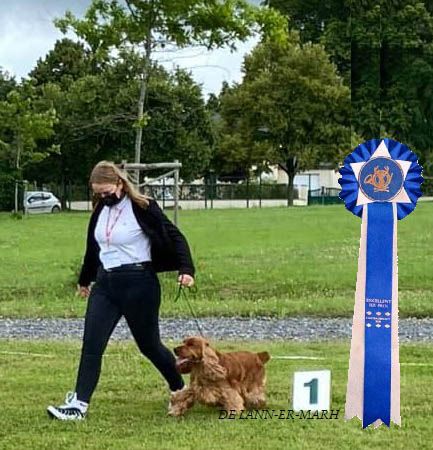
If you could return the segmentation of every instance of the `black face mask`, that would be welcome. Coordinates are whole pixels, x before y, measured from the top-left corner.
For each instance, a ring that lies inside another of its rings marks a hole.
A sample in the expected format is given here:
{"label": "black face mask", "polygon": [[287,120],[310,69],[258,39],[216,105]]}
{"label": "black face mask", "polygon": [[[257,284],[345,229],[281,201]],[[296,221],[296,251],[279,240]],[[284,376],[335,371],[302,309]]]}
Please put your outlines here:
{"label": "black face mask", "polygon": [[115,194],[117,193],[113,193],[109,195],[101,198],[101,202],[106,206],[110,207],[115,205],[119,203],[122,199],[124,195],[122,193],[120,198]]}

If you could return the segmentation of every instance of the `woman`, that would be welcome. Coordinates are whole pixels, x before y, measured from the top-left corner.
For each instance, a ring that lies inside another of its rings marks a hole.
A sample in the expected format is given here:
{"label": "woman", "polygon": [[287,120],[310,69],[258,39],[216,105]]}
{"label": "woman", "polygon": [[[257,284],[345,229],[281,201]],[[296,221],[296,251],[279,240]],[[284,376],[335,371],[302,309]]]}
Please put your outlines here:
{"label": "woman", "polygon": [[194,282],[194,268],[188,243],[182,233],[164,214],[155,200],[140,194],[135,190],[125,175],[111,162],[101,161],[94,168],[90,177],[90,183],[97,200],[88,226],[87,246],[78,284],[78,293],[83,297],[89,297],[85,319],[83,343],[75,391],[67,394],[65,404],[58,407],[48,406],[48,412],[51,417],[63,420],[79,420],[85,418],[90,400],[99,379],[102,357],[109,339],[120,318],[124,316],[140,351],[152,362],[166,380],[172,392],[184,388],[184,382],[175,367],[175,357],[161,342],[159,332],[159,309],[161,297],[160,284],[156,272],[177,270],[179,274],[178,282],[184,286],[192,286]]}

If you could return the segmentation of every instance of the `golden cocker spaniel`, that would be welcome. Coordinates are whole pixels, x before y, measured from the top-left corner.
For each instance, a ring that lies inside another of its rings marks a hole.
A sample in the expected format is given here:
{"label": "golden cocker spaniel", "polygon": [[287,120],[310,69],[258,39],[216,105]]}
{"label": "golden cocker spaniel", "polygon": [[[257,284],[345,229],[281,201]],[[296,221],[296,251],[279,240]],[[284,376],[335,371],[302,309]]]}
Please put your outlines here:
{"label": "golden cocker spaniel", "polygon": [[171,395],[168,415],[181,416],[196,402],[208,405],[219,406],[226,410],[232,410],[239,412],[245,409],[261,408],[265,407],[265,386],[266,380],[264,364],[270,359],[269,352],[256,353],[247,351],[242,351],[222,353],[211,348],[207,340],[200,337],[194,336],[185,339],[182,345],[175,348],[173,352],[177,355],[176,365],[179,372],[184,373],[190,373],[190,385],[181,390],[176,391]]}

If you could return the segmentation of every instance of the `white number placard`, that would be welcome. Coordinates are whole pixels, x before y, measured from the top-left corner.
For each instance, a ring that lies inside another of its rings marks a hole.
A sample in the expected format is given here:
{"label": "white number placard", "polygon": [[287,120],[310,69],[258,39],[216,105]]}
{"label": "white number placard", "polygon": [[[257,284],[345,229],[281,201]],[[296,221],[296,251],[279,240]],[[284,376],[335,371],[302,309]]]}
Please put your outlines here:
{"label": "white number placard", "polygon": [[330,410],[331,379],[331,374],[330,370],[321,370],[317,371],[302,371],[294,373],[293,388],[293,410],[297,411],[304,410]]}

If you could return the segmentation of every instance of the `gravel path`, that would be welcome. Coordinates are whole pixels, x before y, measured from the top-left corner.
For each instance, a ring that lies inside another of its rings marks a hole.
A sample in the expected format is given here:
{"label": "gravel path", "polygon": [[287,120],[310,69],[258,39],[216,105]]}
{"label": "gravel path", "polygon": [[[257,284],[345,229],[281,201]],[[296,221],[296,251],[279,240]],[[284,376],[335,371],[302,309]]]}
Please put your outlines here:
{"label": "gravel path", "polygon": [[[204,335],[212,339],[222,339],[287,340],[302,341],[342,339],[347,339],[351,337],[351,319],[341,318],[308,318],[304,317],[277,319],[264,317],[252,318],[208,318],[199,318],[199,323]],[[83,330],[84,319],[0,319],[0,339],[81,339]],[[408,318],[399,321],[399,342],[419,341],[433,342],[433,318],[421,319]],[[163,339],[181,340],[186,336],[199,334],[194,319],[161,319],[160,324],[161,335]],[[131,339],[131,334],[123,318],[117,326],[112,338],[118,340]]]}

